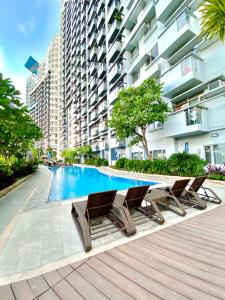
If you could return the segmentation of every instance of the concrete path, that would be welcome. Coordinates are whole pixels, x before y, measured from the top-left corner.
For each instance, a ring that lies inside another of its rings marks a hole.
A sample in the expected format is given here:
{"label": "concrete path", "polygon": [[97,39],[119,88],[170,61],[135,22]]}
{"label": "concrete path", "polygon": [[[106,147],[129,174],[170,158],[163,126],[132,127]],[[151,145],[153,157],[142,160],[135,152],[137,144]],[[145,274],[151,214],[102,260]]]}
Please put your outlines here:
{"label": "concrete path", "polygon": [[[40,167],[36,174],[22,185],[0,200],[0,285],[7,282],[33,276],[59,267],[82,258],[86,258],[87,254],[84,251],[83,246],[78,229],[74,223],[70,213],[71,205],[71,201],[57,202],[47,202],[51,183],[52,173],[45,167]],[[93,249],[89,255],[104,251],[120,244],[126,243],[130,240],[120,232],[97,239],[93,242]],[[163,212],[166,222],[161,226],[152,221],[138,225],[138,232],[132,239],[140,237],[183,220],[183,218],[179,217],[171,212]],[[168,177],[132,174],[107,168],[100,168],[103,172],[122,176],[133,177],[160,182],[166,184],[171,184],[176,179]],[[208,183],[225,201],[225,185],[210,183]],[[186,219],[203,212],[190,208]],[[208,209],[214,208],[216,205],[209,205]]]}

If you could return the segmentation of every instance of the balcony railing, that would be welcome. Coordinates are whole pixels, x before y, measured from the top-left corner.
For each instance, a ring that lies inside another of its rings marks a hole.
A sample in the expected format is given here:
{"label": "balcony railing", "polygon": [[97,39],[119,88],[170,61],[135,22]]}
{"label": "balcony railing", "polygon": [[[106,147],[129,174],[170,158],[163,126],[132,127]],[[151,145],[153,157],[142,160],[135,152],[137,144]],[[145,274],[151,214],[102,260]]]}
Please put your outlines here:
{"label": "balcony railing", "polygon": [[161,80],[164,84],[164,95],[167,97],[174,97],[191,88],[203,82],[204,80],[203,74],[204,75],[202,67],[203,61],[197,56],[192,54],[185,58],[179,63],[165,73],[161,78]]}
{"label": "balcony railing", "polygon": [[106,111],[107,109],[107,101],[103,101],[98,107],[98,113],[100,114]]}
{"label": "balcony railing", "polygon": [[122,47],[122,43],[119,41],[115,41],[111,47],[109,51],[109,60],[111,64],[118,55],[121,51]]}
{"label": "balcony railing", "polygon": [[91,106],[96,103],[97,103],[98,99],[98,95],[97,94],[93,94],[90,99],[89,102],[90,106]]}
{"label": "balcony railing", "polygon": [[107,84],[104,80],[99,87],[98,90],[98,94],[99,96],[103,96],[104,94],[105,92],[106,94],[107,88]]}

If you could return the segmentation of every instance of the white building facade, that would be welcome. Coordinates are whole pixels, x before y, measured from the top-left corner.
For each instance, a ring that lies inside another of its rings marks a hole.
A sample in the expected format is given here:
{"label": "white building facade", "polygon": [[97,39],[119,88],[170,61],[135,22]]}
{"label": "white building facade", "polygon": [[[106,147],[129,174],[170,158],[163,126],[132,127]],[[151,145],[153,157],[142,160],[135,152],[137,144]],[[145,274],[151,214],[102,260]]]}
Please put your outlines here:
{"label": "white building facade", "polygon": [[47,153],[47,148],[52,148],[59,159],[62,148],[62,132],[61,128],[62,120],[62,107],[60,91],[60,69],[61,63],[60,61],[61,57],[60,53],[61,49],[60,41],[60,37],[56,36],[53,40],[49,46],[48,51],[45,62],[43,65],[41,75],[39,75],[39,80],[35,87],[30,93],[30,107],[29,111],[33,119],[42,130],[43,134],[43,139],[39,142],[37,142],[36,146],[42,149],[45,154]]}
{"label": "white building facade", "polygon": [[[144,158],[143,150],[137,146],[129,148],[127,141],[118,141],[113,130],[107,128],[107,121],[121,87],[138,86],[145,79],[152,76],[164,85],[163,96],[172,109],[165,124],[150,124],[148,132],[148,140],[151,153],[154,158],[169,157],[172,153],[185,151],[198,154],[210,163],[220,164],[225,162],[225,48],[218,40],[210,41],[201,40],[200,31],[200,25],[201,17],[198,11],[198,7],[201,1],[182,0],[120,0],[91,0],[81,4],[75,10],[81,10],[86,15],[87,27],[82,30],[83,41],[80,46],[75,43],[72,36],[63,31],[65,42],[71,38],[71,46],[76,60],[83,59],[84,67],[79,70],[86,73],[86,82],[79,72],[71,76],[70,80],[74,80],[83,86],[87,101],[83,105],[81,100],[78,112],[74,107],[70,108],[74,115],[74,130],[80,134],[82,145],[83,121],[87,129],[85,143],[91,144],[95,154],[108,159],[110,163],[114,163],[118,158],[125,155],[130,158]],[[65,145],[77,147],[77,141],[70,142],[68,134]],[[85,48],[86,60],[79,55],[79,46]],[[67,89],[68,78],[65,72],[63,88]],[[68,27],[73,33],[73,25],[69,23]],[[72,3],[77,1],[67,0],[67,5]],[[74,91],[78,90],[80,86],[74,85]],[[69,52],[64,49],[63,56]],[[68,13],[66,19],[71,20]],[[75,119],[81,113],[80,119]]]}

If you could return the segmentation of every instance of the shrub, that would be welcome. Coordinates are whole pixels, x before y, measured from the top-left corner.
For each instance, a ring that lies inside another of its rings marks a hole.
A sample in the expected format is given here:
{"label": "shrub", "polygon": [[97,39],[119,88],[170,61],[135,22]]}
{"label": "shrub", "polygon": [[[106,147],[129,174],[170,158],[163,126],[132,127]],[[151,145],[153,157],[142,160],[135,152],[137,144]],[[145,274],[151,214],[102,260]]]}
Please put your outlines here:
{"label": "shrub", "polygon": [[189,154],[185,152],[181,153],[176,153],[170,156],[168,160],[168,171],[170,175],[183,176],[192,176],[194,177],[204,175],[205,171],[204,172],[204,168],[206,165],[206,161],[202,160],[198,155],[194,154]]}
{"label": "shrub", "polygon": [[88,158],[83,162],[87,165],[102,166],[108,166],[108,161],[105,159],[98,157],[91,157],[89,158]]}
{"label": "shrub", "polygon": [[119,159],[115,164],[115,168],[121,169],[125,169],[129,171],[133,171],[146,173],[153,174],[167,175],[186,176],[199,176],[205,173],[204,169],[206,162],[198,157],[198,156],[194,154],[182,153],[173,154],[169,159],[144,160],[131,160],[124,158]]}

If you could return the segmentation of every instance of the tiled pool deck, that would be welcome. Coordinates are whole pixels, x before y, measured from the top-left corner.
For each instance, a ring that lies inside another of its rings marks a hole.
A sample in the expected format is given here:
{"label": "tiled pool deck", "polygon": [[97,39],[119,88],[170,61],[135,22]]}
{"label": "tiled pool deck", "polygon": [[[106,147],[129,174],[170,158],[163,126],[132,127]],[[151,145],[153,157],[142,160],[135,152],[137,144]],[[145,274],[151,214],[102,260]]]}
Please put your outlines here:
{"label": "tiled pool deck", "polygon": [[[40,275],[45,272],[51,271],[83,259],[87,259],[90,256],[110,249],[119,245],[138,238],[167,227],[205,212],[192,209],[188,209],[188,213],[186,217],[182,218],[170,212],[163,212],[166,220],[164,225],[157,225],[153,220],[143,224],[138,227],[138,232],[133,238],[127,238],[120,232],[98,239],[93,242],[93,249],[88,255],[84,252],[82,243],[77,229],[71,217],[70,210],[71,206],[70,201],[49,203],[47,202],[51,181],[51,173],[46,167],[40,167],[37,173],[30,179],[22,185],[0,200],[0,285]],[[106,173],[135,177],[135,178],[156,181],[166,184],[171,184],[176,178],[135,174],[115,170],[105,167],[100,169]],[[216,183],[207,182],[207,185],[211,187],[225,200],[225,185]],[[217,206],[208,204],[208,211]]]}

